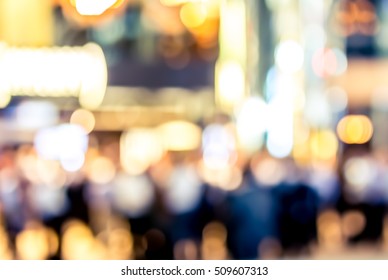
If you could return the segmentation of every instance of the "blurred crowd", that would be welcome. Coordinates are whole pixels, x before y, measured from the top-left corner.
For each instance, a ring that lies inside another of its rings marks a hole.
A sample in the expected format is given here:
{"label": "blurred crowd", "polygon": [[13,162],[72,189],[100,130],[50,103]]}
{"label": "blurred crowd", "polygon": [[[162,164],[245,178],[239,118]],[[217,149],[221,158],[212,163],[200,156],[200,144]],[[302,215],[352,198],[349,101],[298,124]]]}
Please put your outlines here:
{"label": "blurred crowd", "polygon": [[388,116],[386,69],[388,10],[387,0],[298,1],[294,0],[138,0],[96,1],[74,0],[0,0],[0,259],[248,259],[337,258],[344,255],[355,256],[351,248],[361,248],[362,252],[373,252],[372,257],[388,258],[388,161],[386,120]]}
{"label": "blurred crowd", "polygon": [[250,156],[238,155],[232,165],[219,168],[208,164],[201,149],[187,152],[177,151],[166,152],[142,173],[131,174],[122,170],[119,160],[117,143],[112,142],[101,148],[89,147],[85,157],[85,163],[80,170],[73,172],[66,171],[58,162],[41,158],[33,145],[27,144],[3,147],[1,152],[0,183],[0,257],[8,259],[239,259],[312,257],[320,250],[338,250],[352,244],[367,243],[385,248],[388,229],[386,210],[388,195],[385,187],[388,182],[387,163],[380,152],[377,157],[365,152],[352,151],[337,168],[316,164],[302,166],[290,158],[276,159],[263,151]]}

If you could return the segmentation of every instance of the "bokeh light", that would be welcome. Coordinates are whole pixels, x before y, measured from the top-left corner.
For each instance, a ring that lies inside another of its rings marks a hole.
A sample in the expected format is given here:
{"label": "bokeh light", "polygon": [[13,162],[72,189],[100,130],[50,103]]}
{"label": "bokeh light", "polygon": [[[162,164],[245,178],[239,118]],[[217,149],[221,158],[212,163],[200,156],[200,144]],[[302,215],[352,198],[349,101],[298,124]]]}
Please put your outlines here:
{"label": "bokeh light", "polygon": [[249,152],[254,152],[260,149],[264,143],[264,134],[267,128],[267,118],[268,116],[266,103],[262,99],[255,97],[253,97],[246,100],[236,114],[236,126],[238,137],[239,145],[245,150]]}
{"label": "bokeh light", "polygon": [[109,158],[103,156],[99,156],[93,160],[87,168],[87,174],[89,179],[93,182],[99,184],[106,184],[112,181],[114,178],[116,174],[116,169],[113,163]]}
{"label": "bokeh light", "polygon": [[338,136],[344,143],[351,144],[362,144],[368,142],[372,138],[373,132],[373,125],[371,121],[367,116],[363,115],[348,115],[340,120],[337,126],[337,132]]}
{"label": "bokeh light", "polygon": [[198,207],[200,203],[203,192],[202,182],[194,166],[179,166],[175,168],[170,176],[168,185],[170,186],[166,189],[165,199],[168,209],[174,213],[179,214],[183,214],[191,211]]}
{"label": "bokeh light", "polygon": [[23,101],[16,109],[16,122],[19,127],[23,129],[37,129],[50,126],[57,124],[59,118],[59,114],[58,109],[53,103],[46,101]]}
{"label": "bokeh light", "polygon": [[347,183],[346,188],[349,194],[358,199],[363,198],[366,193],[368,189],[377,177],[376,176],[376,169],[373,162],[369,158],[365,157],[352,157],[345,162],[344,169],[344,176]]}
{"label": "bokeh light", "polygon": [[[171,151],[185,151],[194,150],[200,147],[202,133],[200,128],[196,125],[192,123],[185,121],[173,121],[162,124],[158,128],[158,133],[160,133],[160,138],[162,141],[164,149]],[[179,137],[176,136],[179,135]]]}
{"label": "bokeh light", "polygon": [[280,70],[286,73],[292,73],[296,72],[302,68],[304,60],[303,50],[300,44],[295,41],[290,40],[288,41],[282,41],[277,47],[275,51],[275,57],[276,63]]}
{"label": "bokeh light", "polygon": [[197,3],[192,3],[190,2],[183,5],[180,10],[180,17],[182,21],[183,24],[188,28],[194,28],[198,27],[204,23],[207,17],[207,7],[202,3],[201,2]]}
{"label": "bokeh light", "polygon": [[226,126],[219,124],[210,124],[204,129],[202,139],[203,163],[208,167],[212,169],[222,169],[235,163],[237,159],[236,150],[236,142],[234,137],[231,133]]}
{"label": "bokeh light", "polygon": [[154,201],[155,196],[155,192],[153,187],[149,179],[143,175],[133,176],[123,173],[119,173],[115,178],[113,182],[112,197],[114,207],[120,211],[131,217],[138,217],[145,214],[151,207]]}
{"label": "bokeh light", "polygon": [[93,113],[87,110],[83,109],[77,109],[77,110],[73,112],[70,118],[70,123],[75,125],[79,125],[85,129],[86,133],[88,133],[92,132],[95,126],[96,121],[94,116]]}
{"label": "bokeh light", "polygon": [[160,140],[158,132],[154,129],[138,128],[123,133],[121,136],[120,145],[120,158],[121,164],[123,168],[127,173],[131,174],[136,175],[140,174],[144,172],[153,164],[160,160],[163,155],[164,151],[163,142]]}
{"label": "bokeh light", "polygon": [[318,158],[316,159],[327,160],[333,159],[336,157],[338,149],[338,141],[336,135],[333,131],[327,130],[322,130],[316,132],[311,135],[310,142],[310,147],[313,157]]}
{"label": "bokeh light", "polygon": [[238,62],[229,61],[225,62],[217,62],[216,88],[218,93],[217,96],[218,101],[226,107],[229,107],[241,101],[245,94],[245,76],[244,71],[241,65]]}

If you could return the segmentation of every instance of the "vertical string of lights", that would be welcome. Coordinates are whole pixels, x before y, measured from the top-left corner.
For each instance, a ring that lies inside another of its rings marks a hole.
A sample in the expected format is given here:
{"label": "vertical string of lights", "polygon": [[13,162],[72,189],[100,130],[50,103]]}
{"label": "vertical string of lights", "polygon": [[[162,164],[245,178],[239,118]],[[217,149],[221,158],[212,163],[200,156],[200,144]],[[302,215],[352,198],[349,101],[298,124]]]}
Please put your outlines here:
{"label": "vertical string of lights", "polygon": [[302,69],[304,57],[303,49],[301,45],[301,27],[299,21],[299,12],[298,1],[290,0],[285,1],[267,1],[268,6],[273,12],[275,23],[275,38],[276,46],[274,55],[275,60],[275,64],[267,73],[265,89],[265,96],[267,104],[267,135],[266,144],[268,152],[274,157],[279,158],[290,156],[294,145],[294,119],[297,102],[302,90]]}
{"label": "vertical string of lights", "polygon": [[[309,56],[309,64],[306,64],[306,72],[310,73],[310,77],[306,81],[307,96],[305,113],[310,126],[313,130],[310,136],[310,149],[311,155],[315,161],[323,162],[333,167],[336,165],[337,156],[340,146],[335,131],[338,121],[346,114],[348,102],[348,98],[345,90],[340,87],[336,86],[336,79],[346,72],[348,65],[346,56],[344,52],[344,41],[342,37],[335,33],[332,28],[336,25],[336,18],[331,19],[332,10],[338,8],[333,1],[316,1],[309,7],[306,0],[305,6],[304,19],[306,26],[306,42],[310,42],[313,37],[318,44],[306,44],[306,52]],[[314,17],[310,15],[314,12],[316,13]]]}
{"label": "vertical string of lights", "polygon": [[[307,121],[306,125],[309,145],[304,145],[308,156],[308,162],[314,164],[318,160],[328,160],[335,157],[337,150],[337,142],[335,134],[329,129],[331,120],[331,114],[328,101],[325,94],[325,79],[330,69],[332,61],[331,53],[329,54],[326,47],[327,43],[326,24],[326,12],[325,1],[321,0],[315,1],[309,1],[301,0],[300,3],[302,18],[302,22],[305,27],[303,32],[305,61],[304,65],[305,71],[305,101],[303,113],[304,117]],[[302,144],[303,140],[298,142]]]}
{"label": "vertical string of lights", "polygon": [[247,13],[245,0],[220,0],[220,18],[219,41],[219,57],[216,63],[215,76],[215,96],[217,107],[225,113],[232,114],[237,104],[240,104],[248,94],[246,68],[247,70],[247,44],[246,21]]}
{"label": "vertical string of lights", "polygon": [[328,26],[329,13],[332,6],[332,1],[310,1],[300,0],[301,23],[303,27],[302,35],[304,59],[304,94],[299,96],[297,100],[297,109],[299,112],[296,120],[295,133],[295,145],[293,151],[293,155],[297,162],[303,164],[308,164],[323,163],[331,165],[335,163],[338,150],[338,141],[334,131],[335,126],[339,116],[344,113],[347,105],[347,97],[345,91],[337,87],[329,87],[332,82],[332,78],[341,75],[346,71],[347,65],[347,60],[343,50],[342,41],[337,38],[330,35],[330,30]]}

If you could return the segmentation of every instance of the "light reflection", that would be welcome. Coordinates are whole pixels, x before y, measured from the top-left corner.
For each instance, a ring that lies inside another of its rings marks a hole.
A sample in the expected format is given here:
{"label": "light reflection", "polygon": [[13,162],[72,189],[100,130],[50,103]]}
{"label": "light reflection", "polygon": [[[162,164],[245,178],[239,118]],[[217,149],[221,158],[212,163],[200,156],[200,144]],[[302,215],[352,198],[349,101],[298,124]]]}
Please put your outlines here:
{"label": "light reflection", "polygon": [[277,47],[275,51],[275,57],[276,63],[280,70],[286,73],[294,73],[302,69],[304,59],[304,55],[302,47],[295,41],[284,41],[280,43]]}
{"label": "light reflection", "polygon": [[344,143],[351,144],[362,144],[368,142],[372,138],[373,132],[373,125],[371,121],[367,116],[363,115],[348,115],[341,119],[337,126],[337,133],[339,137]]}
{"label": "light reflection", "polygon": [[114,207],[127,215],[131,217],[139,217],[143,215],[149,211],[154,201],[155,195],[155,191],[149,179],[143,175],[133,176],[127,175],[129,174],[120,173],[116,175],[116,176],[113,182],[112,197]]}
{"label": "light reflection", "polygon": [[328,160],[333,159],[336,157],[338,149],[338,141],[336,136],[335,133],[330,130],[322,130],[316,132],[311,135],[310,144],[310,148],[314,157],[318,159],[324,160]]}
{"label": "light reflection", "polygon": [[267,128],[267,119],[268,115],[267,111],[267,107],[265,103],[262,99],[253,97],[248,99],[247,99],[238,111],[236,115],[236,126],[238,137],[239,142],[239,146],[249,152],[254,152],[260,149],[264,143],[264,134]]}
{"label": "light reflection", "polygon": [[3,46],[0,49],[2,54],[0,58],[0,74],[3,78],[4,82],[0,88],[0,99],[5,106],[5,101],[16,95],[40,97],[78,97],[81,105],[86,108],[96,108],[100,106],[105,95],[107,84],[107,67],[104,54],[101,48],[95,44],[90,43],[82,47],[67,47],[39,48],[35,49],[31,48],[22,48]]}
{"label": "light reflection", "polygon": [[221,62],[219,61],[216,66],[216,91],[218,92],[217,97],[221,106],[225,106],[226,108],[231,107],[235,104],[241,101],[245,95],[245,75],[244,71],[242,67],[238,62],[230,61]]}
{"label": "light reflection", "polygon": [[97,16],[102,14],[110,8],[114,6],[117,2],[121,2],[123,1],[113,0],[100,0],[96,1],[86,0],[71,0],[73,1],[70,1],[75,3],[75,7],[78,13],[85,16]]}
{"label": "light reflection", "polygon": [[93,182],[99,184],[105,184],[110,182],[114,179],[116,172],[116,171],[115,167],[113,163],[109,158],[101,156],[99,156],[96,158],[86,167],[87,171],[88,178]]}
{"label": "light reflection", "polygon": [[163,143],[160,139],[158,133],[154,129],[138,128],[122,133],[120,141],[120,161],[123,168],[127,173],[134,175],[142,174],[144,172],[153,164],[157,162],[162,158],[164,151]]}
{"label": "light reflection", "polygon": [[199,173],[204,181],[212,186],[217,187],[223,190],[228,191],[232,191],[237,189],[241,186],[243,177],[242,176],[242,170],[235,166],[229,166],[222,168],[216,168],[216,169],[209,167],[201,161],[198,167]]}
{"label": "light reflection", "polygon": [[95,125],[95,119],[93,113],[87,110],[83,109],[76,109],[72,114],[70,118],[70,123],[75,125],[79,125],[85,129],[86,133],[90,133],[94,129]]}
{"label": "light reflection", "polygon": [[180,10],[180,17],[182,21],[183,24],[188,28],[195,28],[201,26],[205,21],[207,17],[207,7],[203,4],[199,2],[200,3],[187,3],[182,6]]}
{"label": "light reflection", "polygon": [[[184,151],[195,150],[200,147],[202,130],[198,126],[193,123],[185,121],[172,121],[160,125],[157,129],[161,140],[163,141],[163,145],[166,150],[173,151]],[[179,135],[179,137],[176,136]]]}
{"label": "light reflection", "polygon": [[58,247],[58,243],[57,238],[54,232],[45,228],[41,224],[34,222],[30,222],[32,223],[27,224],[26,229],[19,233],[16,238],[16,244],[17,258],[25,260],[43,260],[56,253]]}

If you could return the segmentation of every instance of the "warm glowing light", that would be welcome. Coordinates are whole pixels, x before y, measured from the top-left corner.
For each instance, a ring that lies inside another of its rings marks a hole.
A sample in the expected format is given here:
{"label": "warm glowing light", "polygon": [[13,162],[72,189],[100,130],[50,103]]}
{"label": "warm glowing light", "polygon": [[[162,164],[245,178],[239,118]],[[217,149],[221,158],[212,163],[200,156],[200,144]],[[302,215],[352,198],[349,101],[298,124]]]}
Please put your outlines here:
{"label": "warm glowing light", "polygon": [[244,64],[245,62],[247,50],[247,11],[246,2],[242,0],[229,1],[227,0],[220,0],[220,21],[219,40],[220,56],[219,54],[220,61],[225,61],[229,59]]}
{"label": "warm glowing light", "polygon": [[82,222],[77,220],[72,220],[65,224],[62,238],[61,249],[62,258],[66,260],[81,260],[104,259],[106,253],[102,244],[95,239],[92,232],[90,228]]}
{"label": "warm glowing light", "polygon": [[88,167],[87,165],[87,173],[90,180],[95,183],[100,184],[106,184],[112,181],[116,175],[116,171],[115,167],[113,163],[109,158],[100,156],[92,160],[92,161]]}
{"label": "warm glowing light", "polygon": [[202,259],[208,260],[212,259],[215,260],[226,259],[228,254],[226,246],[226,242],[227,232],[225,227],[220,223],[216,222],[212,222],[205,227],[203,231],[203,238],[201,246],[201,254]]}
{"label": "warm glowing light", "polygon": [[342,229],[345,236],[349,238],[353,237],[359,234],[364,230],[366,223],[366,218],[365,216],[362,212],[355,210],[351,211],[348,211],[343,214],[342,221]]}
{"label": "warm glowing light", "polygon": [[161,3],[166,6],[176,6],[189,3],[205,3],[211,1],[215,1],[213,0],[160,0]]}
{"label": "warm glowing light", "polygon": [[371,121],[367,116],[363,115],[348,115],[341,119],[337,126],[337,133],[339,137],[344,143],[351,144],[362,144],[368,142],[372,138],[373,132],[373,125]]}
{"label": "warm glowing light", "polygon": [[329,130],[322,130],[311,134],[310,142],[310,147],[313,157],[323,160],[328,160],[332,159],[336,156],[338,148],[338,141],[336,136],[335,133]]}
{"label": "warm glowing light", "polygon": [[102,103],[105,93],[107,85],[107,67],[104,55],[101,48],[95,44],[89,43],[83,47],[43,48],[23,48],[0,46],[0,75],[3,81],[0,87],[0,101],[6,101],[12,96],[20,95],[25,96],[54,97],[78,97],[81,105],[86,108],[96,108]]}
{"label": "warm glowing light", "polygon": [[70,123],[73,124],[78,125],[84,128],[87,133],[89,133],[94,129],[95,123],[95,119],[93,113],[87,110],[83,109],[76,109],[78,110],[74,111],[70,118]]}
{"label": "warm glowing light", "polygon": [[89,55],[85,57],[84,65],[75,64],[83,70],[79,75],[82,75],[83,79],[81,84],[82,86],[78,96],[80,104],[85,108],[89,109],[93,109],[99,107],[103,101],[105,94],[108,80],[107,65],[105,59],[104,54],[102,50],[98,45],[90,43],[84,46],[85,50]]}
{"label": "warm glowing light", "polygon": [[187,3],[181,7],[180,13],[180,17],[183,24],[188,28],[195,28],[201,26],[205,21],[207,17],[207,8],[204,4],[200,3]]}
{"label": "warm glowing light", "polygon": [[341,35],[346,36],[350,36],[356,34],[361,34],[371,36],[375,34],[378,29],[378,17],[376,13],[376,7],[372,2],[364,0],[355,0],[357,1],[338,2],[340,3],[336,17],[340,25],[340,29]]}
{"label": "warm glowing light", "polygon": [[173,121],[162,124],[158,127],[158,131],[163,142],[164,148],[171,151],[183,151],[194,150],[200,147],[201,139],[201,129],[196,125],[192,123],[184,121]]}
{"label": "warm glowing light", "polygon": [[267,126],[267,118],[268,116],[266,103],[260,98],[253,97],[248,99],[247,99],[238,111],[236,115],[237,115],[236,125],[239,144],[243,149],[249,152],[254,152],[260,149],[264,142],[264,134],[266,130]]}
{"label": "warm glowing light", "polygon": [[[10,248],[9,243],[9,238],[6,231],[5,230],[0,223],[0,260],[9,260],[13,259],[13,254]],[[1,224],[1,220],[0,222]]]}
{"label": "warm glowing light", "polygon": [[276,63],[280,70],[286,73],[293,73],[298,71],[302,68],[304,59],[303,50],[299,43],[295,41],[290,40],[288,41],[284,41],[280,43],[277,47],[275,51],[275,57]]}
{"label": "warm glowing light", "polygon": [[127,229],[121,228],[115,228],[115,229],[102,232],[97,238],[102,240],[107,246],[107,254],[108,254],[107,258],[111,260],[127,260],[132,257],[133,249],[133,237],[131,233]]}
{"label": "warm glowing light", "polygon": [[320,214],[317,220],[318,239],[320,246],[325,248],[336,249],[342,244],[343,244],[343,240],[341,224],[341,218],[337,211],[331,210],[326,210]]}
{"label": "warm glowing light", "polygon": [[266,143],[268,151],[271,155],[277,158],[282,158],[288,156],[292,151],[294,143],[294,125],[293,127],[294,120],[292,102],[291,98],[288,92],[280,92],[274,97],[272,99],[269,104],[268,111],[270,113],[268,117],[268,122],[267,139]]}
{"label": "warm glowing light", "polygon": [[243,179],[243,175],[241,169],[235,166],[228,166],[221,168],[212,168],[205,164],[203,160],[199,164],[199,173],[202,179],[209,184],[214,187],[221,189],[225,191],[232,191],[236,190],[241,186]]}
{"label": "warm glowing light", "polygon": [[227,236],[227,231],[224,225],[218,222],[212,222],[208,224],[207,224],[203,230],[203,237],[204,239],[209,238],[215,238],[219,239],[223,242],[226,242]]}
{"label": "warm glowing light", "polygon": [[260,156],[256,156],[258,157],[253,158],[251,162],[250,167],[254,176],[255,180],[258,182],[261,187],[274,187],[285,180],[287,176],[287,172],[286,167],[279,159],[269,157],[267,158],[260,158]]}
{"label": "warm glowing light", "polygon": [[154,129],[138,128],[129,131],[122,134],[120,142],[120,158],[121,164],[123,168],[127,173],[131,174],[136,175],[140,174],[144,172],[153,164],[160,160],[164,152],[163,148],[163,144],[160,139],[158,133]]}
{"label": "warm glowing light", "polygon": [[43,260],[48,258],[51,254],[50,245],[50,241],[48,233],[45,228],[41,225],[36,223],[29,223],[26,229],[19,233],[16,238],[16,245],[17,255],[19,259],[28,260]]}
{"label": "warm glowing light", "polygon": [[84,26],[96,25],[113,17],[125,9],[127,0],[58,0],[61,5],[65,15],[71,20],[79,25]]}
{"label": "warm glowing light", "polygon": [[216,64],[215,73],[215,88],[216,102],[220,109],[231,113],[236,105],[242,102],[247,93],[246,82],[246,75],[245,71],[247,62],[247,9],[245,1],[240,0],[232,1],[222,0],[220,3],[220,16],[219,39],[219,58]]}
{"label": "warm glowing light", "polygon": [[52,187],[61,187],[65,182],[65,174],[61,168],[60,164],[57,161],[44,159],[39,157],[34,159],[33,166],[29,166],[39,178],[39,180],[37,183]]}
{"label": "warm glowing light", "polygon": [[217,99],[220,105],[227,108],[232,107],[240,102],[244,98],[245,94],[245,74],[243,69],[241,65],[236,62],[231,61],[229,62],[218,62],[216,68],[216,85]]}
{"label": "warm glowing light", "polygon": [[55,25],[55,17],[53,11],[53,1],[49,0],[0,0],[0,40],[15,46],[22,46],[39,47],[52,45],[54,41]]}
{"label": "warm glowing light", "polygon": [[73,0],[74,3],[75,1],[75,6],[78,13],[82,15],[89,16],[95,16],[103,14],[103,13],[114,5],[117,1],[118,0],[96,0],[98,1],[92,0]]}

